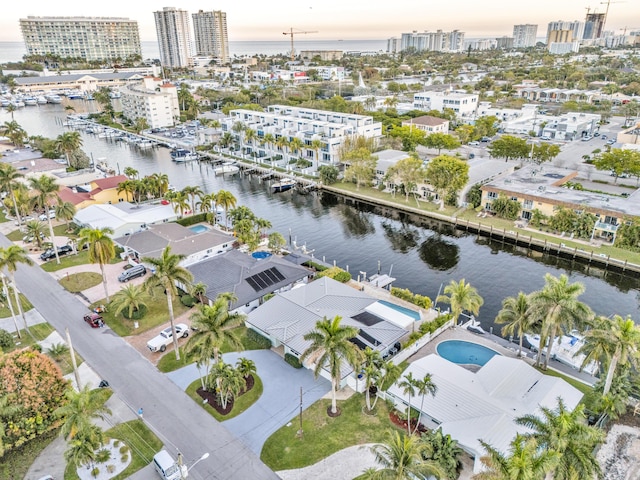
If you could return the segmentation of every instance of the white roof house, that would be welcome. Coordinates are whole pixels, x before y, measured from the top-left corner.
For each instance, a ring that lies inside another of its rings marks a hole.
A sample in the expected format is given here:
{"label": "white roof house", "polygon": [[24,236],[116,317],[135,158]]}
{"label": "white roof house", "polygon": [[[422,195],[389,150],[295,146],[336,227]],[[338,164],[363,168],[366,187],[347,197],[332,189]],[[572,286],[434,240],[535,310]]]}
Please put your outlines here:
{"label": "white roof house", "polygon": [[154,204],[137,206],[128,202],[121,202],[117,204],[100,204],[92,205],[78,211],[75,215],[73,221],[78,225],[83,227],[98,228],[110,227],[114,232],[113,237],[115,238],[145,230],[149,225],[169,222],[177,220],[177,215],[170,205]]}
{"label": "white roof house", "polygon": [[[502,452],[507,452],[516,433],[524,433],[528,428],[517,425],[514,420],[526,414],[540,414],[540,407],[556,408],[559,396],[568,408],[573,410],[582,398],[582,393],[562,379],[541,373],[522,360],[496,355],[475,373],[436,354],[432,354],[411,363],[404,374],[412,373],[415,378],[422,378],[429,372],[437,388],[435,396],[426,397],[423,405],[421,422],[429,428],[439,428],[456,440],[463,449],[475,457],[474,472],[481,470],[480,457],[486,453],[478,440],[483,440]],[[400,408],[407,405],[407,397],[395,383],[388,391]],[[412,408],[419,408],[419,403],[412,399]]]}
{"label": "white roof house", "polygon": [[[359,290],[326,277],[323,277],[301,287],[277,295],[247,315],[247,326],[270,338],[275,346],[284,345],[286,352],[299,356],[311,345],[310,341],[304,339],[304,335],[314,330],[317,322],[325,317],[330,320],[339,315],[342,319],[341,325],[357,327],[359,332],[353,342],[363,349],[367,346],[384,353],[409,332],[400,326],[409,316],[385,306],[385,317],[381,316],[372,306],[377,303],[376,299]],[[343,377],[349,374],[352,369],[344,367],[342,371]]]}

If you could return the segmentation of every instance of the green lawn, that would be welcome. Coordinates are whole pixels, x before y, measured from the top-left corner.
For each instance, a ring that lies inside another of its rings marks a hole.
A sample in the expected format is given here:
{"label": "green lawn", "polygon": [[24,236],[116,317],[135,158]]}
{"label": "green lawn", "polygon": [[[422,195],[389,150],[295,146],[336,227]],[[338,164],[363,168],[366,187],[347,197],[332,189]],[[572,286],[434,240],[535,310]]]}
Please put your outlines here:
{"label": "green lawn", "polygon": [[6,211],[4,209],[0,209],[0,223],[4,223],[8,221],[10,221],[9,220],[6,215]]}
{"label": "green lawn", "polygon": [[[181,358],[179,361],[175,359],[175,352],[172,351],[165,353],[156,366],[160,371],[165,373],[173,371],[183,367],[193,362],[193,360],[188,356],[184,354],[183,347],[180,347]],[[244,326],[240,326],[235,329],[239,332],[239,336],[243,346],[243,351],[263,349],[261,345],[248,336],[248,328]],[[236,351],[226,341],[221,350],[222,353],[226,353]]]}
{"label": "green lawn", "polygon": [[202,385],[200,379],[195,381],[187,388],[186,392],[197,404],[202,406],[205,410],[217,420],[222,421],[231,419],[242,413],[257,401],[262,394],[263,390],[263,385],[260,377],[256,374],[254,374],[254,387],[248,392],[235,399],[235,402],[233,408],[229,414],[222,416],[212,407],[208,404],[203,404],[202,399],[195,391]]}
{"label": "green lawn", "polygon": [[[159,325],[169,322],[169,316],[166,297],[159,287],[147,304],[147,313],[139,322],[139,328],[135,330],[133,320],[125,319],[122,314],[116,315],[111,311],[102,313],[105,323],[112,328],[114,332],[121,336],[126,336],[140,334]],[[178,298],[173,300],[174,319],[191,309],[182,304]],[[96,306],[106,304],[105,298],[91,305],[92,310]]]}
{"label": "green lawn", "polygon": [[[20,293],[19,296],[23,311],[28,311],[32,309],[33,305],[29,301],[24,295]],[[11,317],[11,312],[8,306],[3,301],[0,305],[0,318],[7,318]],[[18,310],[15,305],[15,298],[12,292],[11,296],[11,300],[14,307],[15,314],[18,316],[19,314]],[[20,322],[22,321],[20,318]]]}
{"label": "green lawn", "polygon": [[81,272],[69,275],[67,275],[58,281],[67,290],[72,293],[77,293],[100,284],[102,281],[102,277],[99,273],[91,272]]}
{"label": "green lawn", "polygon": [[593,390],[592,387],[570,376],[561,373],[554,370],[550,369],[545,370],[539,367],[534,367],[543,374],[547,375],[560,378],[564,380],[571,385],[580,391],[585,395]]}
{"label": "green lawn", "polygon": [[[135,420],[120,424],[106,431],[104,435],[108,438],[120,440],[129,447],[129,454],[132,455],[131,462],[127,468],[117,476],[113,477],[113,480],[123,480],[129,478],[132,474],[145,467],[151,463],[155,454],[162,448],[162,441],[140,420]],[[73,465],[67,464],[64,476],[64,480],[78,480],[79,478]]]}
{"label": "green lawn", "polygon": [[291,425],[282,427],[269,438],[264,445],[261,454],[261,460],[274,471],[299,468],[311,465],[346,447],[368,443],[384,442],[385,434],[388,430],[396,428],[389,419],[389,411],[387,406],[381,399],[377,402],[375,414],[370,416],[363,413],[365,402],[363,394],[355,394],[346,401],[339,401],[338,406],[343,413],[334,419],[327,415],[327,408],[331,405],[331,400],[320,400],[303,412],[303,439],[298,438],[296,434],[299,427],[299,421],[297,415],[291,419]]}
{"label": "green lawn", "polygon": [[[54,330],[52,326],[47,323],[40,323],[29,327],[30,335],[23,329],[19,330],[23,338],[19,339],[15,336],[16,344],[13,348],[4,350],[5,354],[18,348],[24,348],[32,345],[39,341],[43,340],[49,336]],[[18,325],[22,326],[22,319],[18,317]]]}
{"label": "green lawn", "polygon": [[[56,263],[55,259],[49,261],[41,265],[44,271],[52,272],[74,266],[82,265],[90,263],[87,250],[76,253],[78,254],[72,254],[60,257],[60,264]],[[109,264],[115,264],[123,262],[120,257],[116,256]]]}

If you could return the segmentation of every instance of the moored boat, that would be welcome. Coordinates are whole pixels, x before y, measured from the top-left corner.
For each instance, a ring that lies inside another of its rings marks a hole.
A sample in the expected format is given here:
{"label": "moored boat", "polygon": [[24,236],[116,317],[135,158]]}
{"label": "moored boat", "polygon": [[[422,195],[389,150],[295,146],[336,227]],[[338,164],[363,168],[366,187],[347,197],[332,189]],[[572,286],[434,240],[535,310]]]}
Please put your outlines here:
{"label": "moored boat", "polygon": [[233,174],[238,173],[240,169],[239,168],[234,162],[224,162],[223,164],[219,165],[214,168],[214,174],[218,175]]}
{"label": "moored boat", "polygon": [[279,181],[273,184],[272,187],[273,193],[282,192],[292,189],[296,184],[296,181],[292,179],[286,178],[284,178]]}
{"label": "moored boat", "polygon": [[[573,330],[566,335],[562,335],[554,339],[551,354],[552,359],[576,369],[580,369],[592,375],[598,372],[598,364],[595,362],[589,362],[586,366],[581,367],[585,359],[585,354],[578,353],[585,342],[584,338],[577,330]],[[530,346],[531,350],[536,351],[540,349],[540,341],[541,339],[539,334],[525,334],[524,337]],[[548,343],[542,346],[543,355],[546,355]]]}

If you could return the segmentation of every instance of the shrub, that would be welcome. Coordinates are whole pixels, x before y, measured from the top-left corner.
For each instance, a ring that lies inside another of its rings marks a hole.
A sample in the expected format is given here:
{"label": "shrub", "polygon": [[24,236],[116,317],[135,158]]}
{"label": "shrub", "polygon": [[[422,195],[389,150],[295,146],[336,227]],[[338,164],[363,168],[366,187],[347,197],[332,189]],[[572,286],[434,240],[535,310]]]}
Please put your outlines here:
{"label": "shrub", "polygon": [[192,296],[187,294],[188,295],[182,295],[180,298],[181,303],[185,306],[189,308],[193,307],[197,302],[196,298]]}
{"label": "shrub", "polygon": [[345,283],[351,280],[351,274],[342,269],[338,267],[332,267],[320,272],[317,276],[318,278],[325,277],[325,276],[333,279],[342,283]]}
{"label": "shrub", "polygon": [[414,343],[424,335],[421,331],[413,331],[409,336],[406,342],[403,346],[403,348],[405,348],[413,344]]}
{"label": "shrub", "polygon": [[431,308],[432,304],[432,300],[428,297],[417,294],[413,294],[410,290],[392,287],[391,292],[392,295],[413,304],[425,309]]}
{"label": "shrub", "polygon": [[122,463],[126,463],[127,462],[129,457],[128,456],[127,454],[123,454],[120,459]]}
{"label": "shrub", "polygon": [[325,266],[317,263],[315,262],[309,261],[302,264],[307,267],[315,269],[317,272],[321,272],[326,270],[329,268]]}
{"label": "shrub", "polygon": [[5,350],[13,348],[14,347],[15,343],[13,336],[7,331],[3,329],[0,329],[0,348]]}
{"label": "shrub", "polygon": [[185,227],[193,225],[197,223],[205,222],[207,219],[206,211],[202,213],[200,213],[186,217],[185,217],[175,222]]}
{"label": "shrub", "polygon": [[299,359],[295,356],[289,353],[286,353],[284,358],[286,362],[292,366],[293,367],[298,369],[303,367]]}
{"label": "shrub", "polygon": [[106,466],[106,468],[107,472],[111,474],[115,472],[115,466],[111,464],[110,464]]}
{"label": "shrub", "polygon": [[36,351],[42,353],[42,346],[40,344],[36,343],[32,345],[31,344],[31,349]]}
{"label": "shrub", "polygon": [[98,451],[96,455],[96,462],[99,463],[104,463],[110,459],[110,450],[105,448],[103,448]]}
{"label": "shrub", "polygon": [[247,331],[247,338],[251,341],[257,343],[260,347],[264,349],[268,349],[272,347],[272,342],[267,338],[254,330],[249,328]]}
{"label": "shrub", "polygon": [[120,445],[120,440],[114,440],[113,444],[114,446],[115,447],[119,447]]}
{"label": "shrub", "polygon": [[98,478],[97,477],[100,473],[100,469],[97,467],[96,467],[92,469],[90,473],[94,478]]}
{"label": "shrub", "polygon": [[122,455],[126,455],[128,452],[128,447],[126,445],[122,445],[119,449],[119,453]]}

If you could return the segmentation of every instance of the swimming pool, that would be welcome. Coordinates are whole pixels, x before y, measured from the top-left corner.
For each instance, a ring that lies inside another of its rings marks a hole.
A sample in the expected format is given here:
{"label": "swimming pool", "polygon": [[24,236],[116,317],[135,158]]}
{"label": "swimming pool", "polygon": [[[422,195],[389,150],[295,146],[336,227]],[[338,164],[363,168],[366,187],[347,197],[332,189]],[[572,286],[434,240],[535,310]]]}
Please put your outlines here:
{"label": "swimming pool", "polygon": [[209,228],[203,225],[195,225],[188,228],[195,233],[201,233],[205,232],[209,230]]}
{"label": "swimming pool", "polygon": [[447,340],[438,344],[436,348],[438,354],[451,362],[458,364],[473,364],[483,366],[495,355],[500,355],[499,353],[489,348],[476,343],[458,340]]}
{"label": "swimming pool", "polygon": [[402,313],[413,318],[413,319],[417,321],[421,320],[419,312],[401,306],[393,303],[382,300],[380,300],[377,302]]}
{"label": "swimming pool", "polygon": [[272,253],[263,251],[257,251],[252,253],[252,257],[258,260],[264,259],[269,257],[273,254]]}

